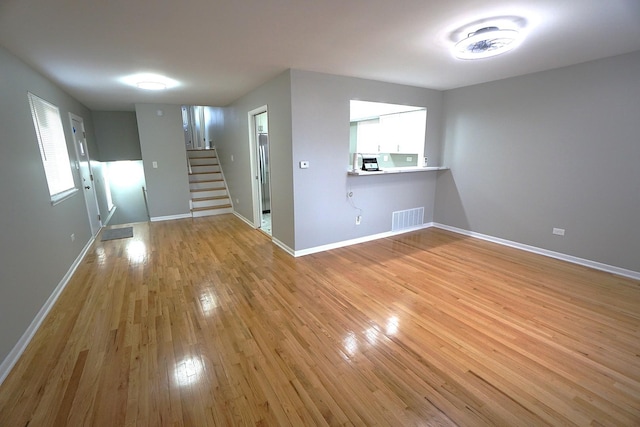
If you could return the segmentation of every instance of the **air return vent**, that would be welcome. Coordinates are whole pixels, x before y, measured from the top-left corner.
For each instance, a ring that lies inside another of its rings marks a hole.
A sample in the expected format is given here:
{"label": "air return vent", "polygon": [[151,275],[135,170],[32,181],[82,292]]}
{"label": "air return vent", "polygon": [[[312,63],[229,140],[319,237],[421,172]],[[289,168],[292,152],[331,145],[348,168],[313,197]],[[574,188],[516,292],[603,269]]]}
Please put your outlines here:
{"label": "air return vent", "polygon": [[418,227],[423,225],[424,221],[424,207],[418,207],[420,208],[407,209],[409,210],[396,211],[392,213],[392,231],[397,231],[405,229]]}

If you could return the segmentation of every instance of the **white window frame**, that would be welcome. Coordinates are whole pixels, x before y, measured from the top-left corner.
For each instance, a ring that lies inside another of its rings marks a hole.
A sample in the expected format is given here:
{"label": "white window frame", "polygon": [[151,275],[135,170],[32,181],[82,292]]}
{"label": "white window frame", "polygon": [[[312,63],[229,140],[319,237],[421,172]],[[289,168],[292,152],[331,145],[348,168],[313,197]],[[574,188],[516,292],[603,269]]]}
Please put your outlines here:
{"label": "white window frame", "polygon": [[54,105],[28,91],[28,97],[39,148],[47,182],[52,205],[56,205],[78,192],[75,181],[59,109]]}

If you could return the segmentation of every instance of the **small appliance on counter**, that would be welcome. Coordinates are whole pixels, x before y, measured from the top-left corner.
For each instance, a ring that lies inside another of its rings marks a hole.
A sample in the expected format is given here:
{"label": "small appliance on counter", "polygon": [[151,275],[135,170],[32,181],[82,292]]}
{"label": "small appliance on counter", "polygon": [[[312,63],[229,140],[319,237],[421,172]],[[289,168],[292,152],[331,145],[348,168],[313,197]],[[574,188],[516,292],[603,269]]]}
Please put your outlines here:
{"label": "small appliance on counter", "polygon": [[362,159],[362,170],[365,171],[377,171],[381,170],[379,168],[378,161],[376,157],[367,157],[363,156]]}

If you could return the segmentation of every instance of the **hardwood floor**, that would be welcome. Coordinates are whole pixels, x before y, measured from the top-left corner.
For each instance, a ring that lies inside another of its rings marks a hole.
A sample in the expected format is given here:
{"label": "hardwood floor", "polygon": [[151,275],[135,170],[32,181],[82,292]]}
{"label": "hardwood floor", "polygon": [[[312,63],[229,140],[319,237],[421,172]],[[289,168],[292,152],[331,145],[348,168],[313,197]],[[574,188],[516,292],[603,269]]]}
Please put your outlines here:
{"label": "hardwood floor", "polygon": [[434,229],[430,229],[295,259],[278,248],[263,234],[230,215],[134,225],[134,238],[95,243],[11,374],[0,388],[0,426],[95,425],[99,426],[316,425],[629,425],[640,425],[640,282]]}

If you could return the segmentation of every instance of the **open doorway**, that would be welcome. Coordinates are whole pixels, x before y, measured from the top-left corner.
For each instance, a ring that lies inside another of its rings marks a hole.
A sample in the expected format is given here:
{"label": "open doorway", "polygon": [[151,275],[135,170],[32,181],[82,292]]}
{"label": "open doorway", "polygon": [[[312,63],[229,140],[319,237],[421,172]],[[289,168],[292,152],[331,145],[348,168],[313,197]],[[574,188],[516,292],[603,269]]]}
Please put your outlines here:
{"label": "open doorway", "polygon": [[268,115],[266,105],[249,113],[252,156],[254,158],[253,169],[255,178],[254,183],[254,210],[255,226],[267,234],[272,235],[271,206],[271,179],[269,153]]}

